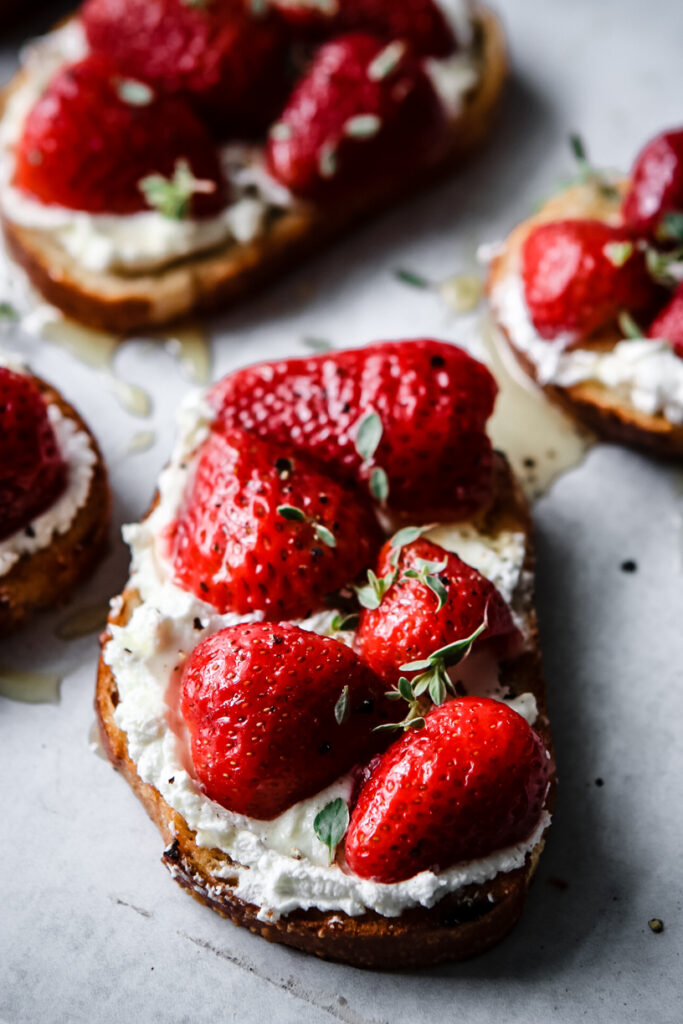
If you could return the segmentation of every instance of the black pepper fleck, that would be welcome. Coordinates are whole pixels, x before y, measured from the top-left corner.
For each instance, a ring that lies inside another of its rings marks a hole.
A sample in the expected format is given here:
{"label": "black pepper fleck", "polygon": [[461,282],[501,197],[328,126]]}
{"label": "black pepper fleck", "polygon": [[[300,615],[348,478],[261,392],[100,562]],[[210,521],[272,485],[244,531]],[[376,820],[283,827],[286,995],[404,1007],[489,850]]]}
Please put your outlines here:
{"label": "black pepper fleck", "polygon": [[637,570],[637,563],[633,560],[629,559],[622,562],[620,567],[622,572],[631,573],[635,573]]}
{"label": "black pepper fleck", "polygon": [[653,918],[648,921],[648,924],[652,932],[658,934],[664,931],[664,924],[662,920],[657,918]]}

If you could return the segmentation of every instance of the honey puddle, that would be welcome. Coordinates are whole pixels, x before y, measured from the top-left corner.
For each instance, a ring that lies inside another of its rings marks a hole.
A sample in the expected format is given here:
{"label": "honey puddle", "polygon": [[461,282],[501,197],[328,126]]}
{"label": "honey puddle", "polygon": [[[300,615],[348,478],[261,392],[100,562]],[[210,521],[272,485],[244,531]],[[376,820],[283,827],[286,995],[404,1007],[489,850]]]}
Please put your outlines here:
{"label": "honey puddle", "polygon": [[1,668],[0,673],[0,696],[13,701],[32,704],[59,703],[61,678],[58,674],[17,671]]}
{"label": "honey puddle", "polygon": [[179,362],[182,369],[191,382],[201,386],[209,383],[211,372],[211,353],[208,339],[205,329],[196,321],[185,321],[167,329],[164,333],[158,336],[164,340],[165,349]]}
{"label": "honey puddle", "polygon": [[134,454],[142,453],[152,448],[156,440],[156,435],[154,431],[140,431],[132,436],[126,448],[125,454],[129,455]]}
{"label": "honey puddle", "polygon": [[587,452],[596,441],[595,436],[576,424],[561,410],[548,400],[541,389],[528,379],[516,362],[494,324],[487,315],[481,323],[481,335],[491,367],[499,386],[495,410],[487,428],[495,446],[504,451],[530,499],[535,499],[544,493],[556,478],[582,462]]}
{"label": "honey puddle", "polygon": [[59,623],[54,632],[59,639],[66,641],[84,637],[101,631],[105,627],[109,611],[109,601],[102,601],[95,604],[83,607],[75,611]]}

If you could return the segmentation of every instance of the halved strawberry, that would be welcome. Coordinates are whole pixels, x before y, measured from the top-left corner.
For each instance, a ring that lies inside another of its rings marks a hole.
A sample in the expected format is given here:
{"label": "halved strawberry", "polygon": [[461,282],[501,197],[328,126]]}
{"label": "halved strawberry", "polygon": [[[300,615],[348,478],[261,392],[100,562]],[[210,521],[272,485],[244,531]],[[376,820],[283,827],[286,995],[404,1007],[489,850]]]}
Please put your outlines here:
{"label": "halved strawberry", "polygon": [[181,688],[181,711],[189,729],[193,765],[205,794],[228,809],[260,819],[270,819],[286,810],[290,805],[318,792],[378,748],[374,727],[386,720],[387,708],[382,695],[383,685],[349,648],[335,640],[304,631],[294,625],[254,623],[225,628],[202,642],[190,655],[184,667]]}
{"label": "halved strawberry", "polygon": [[0,367],[0,540],[30,525],[31,520],[51,506],[64,489],[67,479],[67,468],[57,443],[44,400],[36,383],[31,377]]}
{"label": "halved strawberry", "polygon": [[383,883],[399,882],[426,870],[442,871],[459,862],[478,858],[526,839],[539,821],[553,765],[539,736],[518,713],[502,703],[487,698],[463,698],[450,701],[428,714],[423,727],[407,732],[378,759],[353,811],[345,843],[346,863],[356,875]]}
{"label": "halved strawberry", "polygon": [[[404,665],[429,659],[435,652],[470,637],[485,622],[486,628],[480,640],[511,634],[515,629],[507,604],[492,583],[458,557],[426,539],[419,538],[400,547],[402,531],[382,547],[375,572],[383,594],[372,588],[361,594],[366,605],[361,614],[357,638],[359,654],[390,685],[396,684]],[[434,673],[441,704],[446,695],[442,674]]]}
{"label": "halved strawberry", "polygon": [[443,110],[429,78],[417,60],[401,44],[387,43],[370,35],[358,33],[340,37],[322,46],[295,88],[276,124],[271,129],[266,151],[266,163],[271,174],[294,193],[311,198],[324,198],[374,185],[386,179],[387,183],[428,160],[443,138],[445,122]]}
{"label": "halved strawberry", "polygon": [[237,428],[214,430],[202,447],[183,509],[174,525],[170,537],[170,554],[177,582],[222,612],[262,611],[269,620],[303,617],[324,606],[324,597],[349,583],[371,561],[381,542],[381,533],[367,499],[353,488],[334,481],[289,448],[258,439]]}
{"label": "halved strawberry", "polygon": [[647,271],[644,255],[626,229],[611,226],[598,220],[576,220],[552,221],[535,228],[526,239],[522,251],[522,274],[526,303],[535,328],[542,337],[550,339],[567,332],[576,342],[615,318],[621,310],[636,312],[649,308],[658,296],[657,287]]}
{"label": "halved strawberry", "polygon": [[370,483],[375,494],[381,495],[386,481],[389,505],[423,521],[438,517],[466,518],[489,498],[492,478],[492,448],[484,430],[498,389],[489,371],[460,348],[433,339],[374,344],[363,348],[307,358],[257,364],[225,377],[212,390],[209,396],[225,426],[240,426],[250,432],[315,458],[329,473]]}
{"label": "halved strawberry", "polygon": [[683,284],[680,284],[669,302],[659,313],[650,325],[647,332],[647,337],[665,339],[670,343],[678,356],[683,358]]}
{"label": "halved strawberry", "polygon": [[386,41],[401,40],[408,44],[414,52],[421,55],[446,56],[455,49],[456,41],[442,10],[433,0],[327,0],[274,0],[273,5],[295,30],[329,36],[350,31],[367,31]]}
{"label": "halved strawberry", "polygon": [[675,212],[683,214],[683,128],[661,134],[647,144],[637,158],[632,171],[630,184],[621,206],[626,225],[639,232],[655,234],[665,214]]}
{"label": "halved strawberry", "polygon": [[108,57],[92,55],[58,73],[28,115],[16,154],[15,185],[41,202],[94,213],[129,214],[156,206],[171,216],[180,217],[190,212],[195,216],[210,215],[225,206],[227,189],[216,148],[208,133],[182,98],[158,94],[147,83],[125,77]]}
{"label": "halved strawberry", "polygon": [[239,132],[253,134],[269,122],[281,104],[284,85],[285,34],[276,19],[268,13],[266,4],[251,3],[246,0],[87,0],[81,15],[91,49],[114,59],[123,73],[152,82],[163,92],[183,94],[222,134]]}

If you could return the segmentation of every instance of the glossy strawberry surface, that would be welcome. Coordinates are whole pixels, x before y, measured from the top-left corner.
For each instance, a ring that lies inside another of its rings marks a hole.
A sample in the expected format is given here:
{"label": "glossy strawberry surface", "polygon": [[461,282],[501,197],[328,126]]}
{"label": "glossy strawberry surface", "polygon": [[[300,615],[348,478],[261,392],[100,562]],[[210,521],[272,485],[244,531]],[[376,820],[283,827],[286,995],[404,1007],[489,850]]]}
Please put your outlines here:
{"label": "glossy strawberry surface", "polygon": [[[184,667],[181,686],[181,709],[190,734],[193,765],[205,793],[226,808],[259,819],[271,819],[295,803],[323,789],[379,746],[373,728],[387,718],[381,683],[349,648],[333,639],[306,632],[293,625],[253,623],[226,628],[203,641],[190,655]],[[334,711],[345,688],[349,698],[345,717]]]}
{"label": "glossy strawberry surface", "polygon": [[672,346],[678,356],[683,357],[683,284],[680,284],[667,304],[658,314],[651,324],[647,332],[649,337],[667,340]]}
{"label": "glossy strawberry surface", "polygon": [[625,229],[611,226],[601,221],[576,219],[552,222],[540,225],[531,232],[523,244],[521,269],[526,303],[534,326],[542,337],[550,339],[566,333],[577,341],[616,318],[621,310],[636,312],[649,308],[657,299],[657,288],[647,271],[643,254]]}
{"label": "glossy strawberry surface", "polygon": [[82,19],[89,42],[94,51],[107,55],[115,60],[123,73],[149,80],[166,93],[183,93],[222,133],[240,131],[251,134],[267,124],[283,98],[284,35],[276,19],[267,13],[267,6],[240,0],[88,0],[82,10]]}
{"label": "glossy strawberry surface", "polygon": [[386,179],[387,185],[427,159],[443,137],[445,123],[442,108],[431,83],[420,63],[405,50],[394,57],[384,41],[370,35],[358,33],[337,38],[320,47],[269,134],[265,160],[270,173],[291,191],[302,196],[320,199],[371,187]]}
{"label": "glossy strawberry surface", "polygon": [[[431,339],[369,345],[364,348],[310,357],[257,364],[225,377],[208,395],[225,426],[239,426],[256,435],[315,458],[330,473],[368,483],[376,467],[388,474],[389,506],[422,520],[466,518],[490,497],[492,478],[492,449],[484,427],[492,411],[497,388],[489,370],[458,347]],[[374,411],[381,424],[381,439],[372,457],[365,461],[357,449],[359,426]]]}
{"label": "glossy strawberry surface", "polygon": [[304,31],[327,37],[349,31],[367,31],[388,42],[395,40],[405,40],[416,54],[444,57],[455,49],[455,40],[451,29],[439,5],[432,0],[316,0],[312,3],[299,0],[274,0],[274,6],[288,23],[298,32]]}
{"label": "glossy strawberry surface", "polygon": [[158,94],[143,82],[125,77],[108,57],[92,55],[59,71],[28,115],[16,154],[15,186],[42,202],[94,213],[130,214],[150,208],[140,184],[150,174],[171,178],[180,160],[185,161],[196,178],[202,181],[204,191],[190,199],[189,211],[195,216],[210,215],[225,206],[227,188],[214,142],[182,98]]}
{"label": "glossy strawberry surface", "polygon": [[67,479],[67,468],[58,447],[45,402],[35,381],[29,376],[0,367],[0,540],[23,528],[30,528],[31,520],[51,506],[64,489]]}
{"label": "glossy strawberry surface", "polygon": [[632,171],[629,187],[623,201],[622,210],[625,221],[632,228],[643,233],[655,233],[664,215],[670,212],[683,213],[683,128],[660,134],[646,145],[637,158]]}
{"label": "glossy strawberry surface", "polygon": [[548,785],[552,764],[538,735],[518,713],[493,699],[466,697],[449,701],[428,714],[423,728],[408,731],[379,758],[354,807],[345,843],[347,866],[360,877],[384,883],[399,882],[426,870],[442,871],[460,862],[478,858],[526,839],[539,820]]}
{"label": "glossy strawberry surface", "polygon": [[350,582],[374,557],[382,537],[368,501],[356,488],[334,481],[290,448],[254,437],[237,427],[213,431],[202,447],[186,500],[170,537],[170,554],[177,582],[222,612],[262,612],[271,620],[304,617],[325,606],[325,596]]}
{"label": "glossy strawberry surface", "polygon": [[[477,643],[497,636],[510,635],[515,628],[507,605],[492,583],[454,554],[421,537],[397,550],[388,542],[382,549],[375,572],[378,577],[394,579],[376,609],[362,609],[357,638],[358,650],[364,660],[390,685],[396,685],[401,665],[425,659],[438,650],[472,635],[484,621],[488,624]],[[443,589],[441,599],[432,587],[440,583]],[[422,573],[422,577],[406,576],[410,571]],[[425,580],[425,576],[433,581],[431,588]]]}

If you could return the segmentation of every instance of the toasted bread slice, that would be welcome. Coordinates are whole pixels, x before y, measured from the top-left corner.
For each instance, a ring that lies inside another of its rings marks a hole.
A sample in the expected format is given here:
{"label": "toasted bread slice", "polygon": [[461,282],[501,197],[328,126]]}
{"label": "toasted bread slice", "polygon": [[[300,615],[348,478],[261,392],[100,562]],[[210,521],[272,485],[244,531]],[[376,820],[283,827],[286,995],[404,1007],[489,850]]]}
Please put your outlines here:
{"label": "toasted bread slice", "polygon": [[[339,911],[298,910],[273,921],[259,920],[259,907],[242,901],[232,890],[229,869],[234,862],[221,850],[200,848],[185,820],[169,806],[156,788],[142,781],[128,751],[126,734],[117,727],[114,716],[118,700],[117,680],[102,657],[99,666],[95,704],[105,749],[114,765],[121,771],[160,830],[166,847],[162,859],[173,877],[189,893],[221,915],[272,941],[280,942],[317,956],[366,968],[409,969],[470,957],[497,943],[512,928],[520,916],[528,888],[544,843],[545,831],[520,868],[497,875],[487,883],[470,885],[445,897],[430,909],[419,907],[404,911],[399,917],[385,917],[373,911],[354,917]],[[501,683],[515,693],[533,693],[540,713],[535,728],[551,750],[533,595],[527,586],[520,598],[525,640],[523,652],[501,665]],[[524,532],[527,541],[523,577],[528,582],[534,566],[530,520],[526,502],[504,457],[497,456],[495,502],[472,523],[479,531],[493,537],[505,530]],[[136,592],[128,589],[114,606],[109,625],[125,625],[140,599]],[[108,629],[102,636],[103,651],[112,636]],[[545,806],[552,809],[554,779]]]}
{"label": "toasted bread slice", "polygon": [[95,438],[77,411],[50,385],[39,378],[35,379],[47,403],[58,406],[63,416],[73,421],[79,430],[88,436],[95,458],[86,500],[77,511],[67,531],[55,534],[48,545],[33,552],[24,553],[5,575],[0,576],[0,636],[8,634],[22,625],[34,612],[67,602],[78,584],[89,577],[106,550],[110,522],[111,496],[105,464]]}
{"label": "toasted bread slice", "polygon": [[[422,189],[432,179],[443,175],[483,141],[490,131],[507,70],[505,40],[500,22],[488,9],[476,8],[475,23],[480,72],[477,84],[466,99],[461,115],[451,122],[447,143],[437,155],[417,164],[411,174],[375,187],[360,189],[343,201],[322,208],[303,204],[275,218],[264,236],[246,244],[233,243],[182,260],[157,271],[134,274],[89,271],[78,264],[59,244],[43,232],[19,226],[4,217],[3,226],[9,249],[40,293],[71,317],[94,327],[121,333],[163,324],[185,315],[229,306],[290,268],[357,223]],[[11,82],[5,92],[5,102],[13,87]]]}
{"label": "toasted bread slice", "polygon": [[[619,201],[605,197],[594,185],[573,185],[549,199],[536,214],[516,227],[492,261],[487,287],[494,317],[510,348],[526,374],[542,386],[549,397],[586,426],[607,439],[642,449],[661,456],[678,458],[683,456],[683,425],[671,422],[662,414],[649,415],[628,404],[620,394],[599,381],[587,380],[566,387],[540,381],[537,365],[516,341],[514,335],[497,314],[495,290],[507,275],[519,273],[521,247],[527,237],[539,224],[562,219],[591,218],[615,221]],[[623,338],[614,324],[596,332],[581,344],[581,349],[609,353]],[[623,192],[626,186],[622,183],[617,192]]]}

